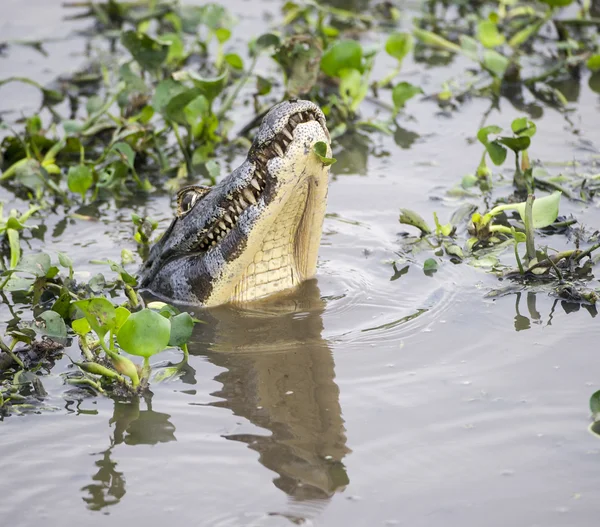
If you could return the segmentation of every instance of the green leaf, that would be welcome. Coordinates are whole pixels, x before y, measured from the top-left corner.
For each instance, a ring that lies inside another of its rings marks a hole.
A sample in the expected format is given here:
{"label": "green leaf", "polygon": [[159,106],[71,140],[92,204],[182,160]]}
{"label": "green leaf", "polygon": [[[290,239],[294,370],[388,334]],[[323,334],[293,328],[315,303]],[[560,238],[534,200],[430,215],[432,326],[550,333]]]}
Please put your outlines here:
{"label": "green leaf", "polygon": [[242,59],[239,54],[233,53],[229,53],[224,56],[225,61],[233,68],[239,70],[243,70],[244,68],[244,64]]}
{"label": "green leaf", "polygon": [[432,230],[423,218],[417,213],[411,210],[407,209],[400,209],[400,213],[399,220],[400,223],[416,227],[420,230],[422,234],[430,234]]}
{"label": "green leaf", "polygon": [[526,136],[532,138],[535,134],[537,129],[535,123],[534,123],[525,117],[514,119],[511,124],[511,128],[514,134],[520,136]]}
{"label": "green leaf", "polygon": [[329,156],[328,152],[330,149],[328,144],[322,141],[317,141],[313,147],[313,151],[325,166],[329,166],[338,161],[334,158]]}
{"label": "green leaf", "polygon": [[59,252],[58,255],[59,264],[63,267],[70,269],[73,267],[73,262],[71,258],[66,254],[62,252]]}
{"label": "green leaf", "polygon": [[498,134],[502,132],[502,128],[498,126],[494,125],[490,125],[480,129],[477,134],[477,138],[483,145],[487,145],[489,141],[488,137],[491,134]]}
{"label": "green leaf", "polygon": [[129,144],[124,142],[118,142],[113,145],[111,149],[111,153],[116,153],[119,157],[130,169],[134,169],[135,152]]}
{"label": "green leaf", "polygon": [[159,69],[165,61],[169,52],[169,45],[161,41],[155,39],[144,33],[129,30],[121,34],[121,42],[129,51],[134,58],[144,70],[155,71]]}
{"label": "green leaf", "polygon": [[101,340],[107,333],[115,327],[116,319],[115,309],[112,303],[105,298],[101,297],[92,298],[75,302],[72,304],[83,313],[90,326]]}
{"label": "green leaf", "polygon": [[461,47],[463,54],[472,60],[478,62],[479,60],[479,49],[477,40],[473,39],[473,38],[466,35],[461,35],[459,39]]}
{"label": "green leaf", "polygon": [[599,71],[600,71],[600,54],[596,54],[592,56],[587,60],[586,64],[588,68],[589,69],[594,72]]}
{"label": "green leaf", "polygon": [[418,28],[415,28],[413,31],[414,36],[419,40],[425,44],[430,46],[439,48],[444,49],[450,52],[457,53],[461,53],[462,50],[461,47],[434,33],[429,31]]}
{"label": "green leaf", "polygon": [[194,322],[191,316],[186,311],[170,318],[171,329],[170,332],[170,338],[168,344],[171,346],[175,346],[180,347],[187,343],[193,332]]}
{"label": "green leaf", "polygon": [[173,74],[173,78],[178,81],[183,81],[187,80],[191,81],[196,89],[195,95],[190,100],[199,95],[203,95],[211,102],[222,92],[227,82],[228,72],[226,69],[219,77],[209,78],[204,78],[195,72],[190,70],[182,70]]}
{"label": "green leaf", "polygon": [[17,269],[16,270],[31,274],[37,277],[45,277],[51,269],[51,261],[49,255],[42,253],[37,254],[27,254],[21,259]]}
{"label": "green leaf", "polygon": [[75,333],[79,335],[85,335],[91,331],[91,327],[89,323],[86,318],[81,318],[72,321],[71,325]]}
{"label": "green leaf", "polygon": [[117,340],[120,347],[128,353],[134,355],[148,358],[165,349],[169,345],[171,326],[169,320],[152,310],[146,308],[138,312],[131,314],[117,333]]}
{"label": "green leaf", "polygon": [[530,145],[531,141],[530,137],[526,136],[512,137],[505,137],[503,136],[498,138],[498,142],[506,146],[515,152],[526,150]]}
{"label": "green leaf", "polygon": [[392,33],[388,38],[385,45],[385,49],[388,54],[393,57],[399,62],[402,62],[405,57],[413,49],[413,38],[411,34],[407,33]]}
{"label": "green leaf", "polygon": [[163,113],[166,106],[175,96],[189,89],[185,87],[185,86],[171,78],[168,78],[158,83],[151,103],[154,109],[160,113]]}
{"label": "green leaf", "polygon": [[82,164],[80,165],[70,167],[67,177],[67,184],[70,191],[76,193],[80,194],[83,200],[87,191],[93,183],[93,175],[92,170],[87,166]]}
{"label": "green leaf", "polygon": [[345,69],[353,69],[362,72],[362,48],[359,43],[354,40],[344,39],[336,42],[324,53],[321,59],[321,70],[326,74],[332,77],[338,77],[341,71]]}
{"label": "green leaf", "polygon": [[489,20],[482,20],[478,25],[477,31],[479,40],[485,48],[491,48],[502,45],[505,41],[505,37],[499,32],[496,24]]}
{"label": "green leaf", "polygon": [[39,318],[43,320],[45,324],[45,329],[44,334],[50,337],[54,337],[63,338],[67,336],[67,330],[64,321],[60,315],[54,311],[49,310],[40,314]]}
{"label": "green leaf", "polygon": [[214,31],[214,33],[218,41],[222,44],[226,42],[230,39],[231,35],[231,31],[229,29],[223,28],[219,28]]}
{"label": "green leaf", "polygon": [[120,306],[115,309],[115,324],[114,331],[116,334],[131,314],[129,310],[122,306]]}
{"label": "green leaf", "polygon": [[[533,228],[543,228],[552,224],[558,216],[561,193],[559,190],[550,195],[535,199],[533,203],[532,215],[533,217]],[[517,210],[523,221],[525,217],[525,210],[526,202],[522,202],[510,207],[512,209]],[[505,210],[508,209],[505,205]]]}
{"label": "green leaf", "polygon": [[279,37],[272,33],[267,33],[258,37],[255,43],[255,52],[259,53],[269,48],[274,47],[276,48],[279,47],[281,42]]}
{"label": "green leaf", "polygon": [[411,84],[407,82],[401,82],[395,86],[392,92],[392,98],[396,111],[397,112],[405,106],[406,102],[418,94],[424,93],[420,87]]}
{"label": "green leaf", "polygon": [[486,49],[483,55],[483,63],[484,67],[498,79],[502,79],[510,62],[509,59],[494,50]]}
{"label": "green leaf", "polygon": [[542,2],[552,7],[564,7],[569,5],[574,1],[572,0],[539,0]]}
{"label": "green leaf", "polygon": [[506,158],[507,154],[507,150],[500,144],[496,140],[486,144],[486,149],[493,163],[498,166],[503,164]]}
{"label": "green leaf", "polygon": [[423,267],[423,271],[427,274],[431,274],[437,271],[438,269],[438,263],[435,259],[431,258],[429,258],[424,262]]}

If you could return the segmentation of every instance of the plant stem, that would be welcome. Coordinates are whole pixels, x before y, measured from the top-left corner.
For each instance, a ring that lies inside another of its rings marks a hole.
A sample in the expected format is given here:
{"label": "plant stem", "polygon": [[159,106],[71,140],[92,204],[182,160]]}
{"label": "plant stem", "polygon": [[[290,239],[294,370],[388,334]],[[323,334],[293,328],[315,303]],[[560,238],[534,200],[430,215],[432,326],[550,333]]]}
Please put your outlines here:
{"label": "plant stem", "polygon": [[535,259],[536,255],[534,239],[533,216],[533,203],[535,198],[533,194],[529,194],[527,198],[525,209],[525,217],[524,217],[526,241],[526,251],[528,262],[529,263]]}
{"label": "plant stem", "polygon": [[229,95],[225,100],[219,109],[216,113],[216,117],[220,120],[231,107],[238,96],[241,90],[246,83],[249,79],[256,65],[258,58],[259,54],[257,53],[253,58],[251,63],[248,69],[243,76],[238,82],[235,88]]}

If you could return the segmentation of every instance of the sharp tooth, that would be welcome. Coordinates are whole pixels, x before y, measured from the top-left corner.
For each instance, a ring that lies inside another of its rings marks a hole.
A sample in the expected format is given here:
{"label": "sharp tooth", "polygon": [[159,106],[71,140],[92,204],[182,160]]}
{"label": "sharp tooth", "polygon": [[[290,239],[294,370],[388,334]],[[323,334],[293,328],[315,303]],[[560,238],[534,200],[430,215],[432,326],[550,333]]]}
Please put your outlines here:
{"label": "sharp tooth", "polygon": [[208,234],[208,236],[211,240],[214,239],[214,235],[212,232]]}
{"label": "sharp tooth", "polygon": [[284,157],[284,152],[280,145],[278,143],[274,142],[273,143],[273,148],[275,152],[280,156],[278,157]]}
{"label": "sharp tooth", "polygon": [[261,188],[257,180],[256,179],[252,179],[251,181],[251,185],[260,192]]}
{"label": "sharp tooth", "polygon": [[250,190],[248,189],[244,189],[243,192],[244,197],[251,203],[254,204],[258,203],[257,202],[254,196]]}
{"label": "sharp tooth", "polygon": [[[245,202],[243,198],[243,197],[240,196],[238,199],[238,201],[242,208],[244,208],[248,206],[248,203]],[[243,211],[238,209],[240,213]]]}
{"label": "sharp tooth", "polygon": [[228,213],[225,213],[224,218],[226,221],[233,225],[234,222],[233,221],[231,217]]}
{"label": "sharp tooth", "polygon": [[282,132],[290,141],[293,140],[293,136],[285,127],[282,131]]}
{"label": "sharp tooth", "polygon": [[242,213],[243,212],[243,208],[238,204],[236,202],[236,208],[238,215]]}
{"label": "sharp tooth", "polygon": [[217,241],[216,243],[216,241],[212,241],[211,245],[214,246],[216,246]]}
{"label": "sharp tooth", "polygon": [[289,118],[288,123],[292,123],[294,126],[298,124],[299,124],[300,120],[299,116],[296,114],[294,115],[293,115]]}
{"label": "sharp tooth", "polygon": [[222,220],[218,225],[222,230],[226,230],[226,226],[224,222]]}
{"label": "sharp tooth", "polygon": [[234,207],[232,206],[234,205],[230,205],[228,208],[228,209],[231,213],[235,214],[235,212],[236,212]]}

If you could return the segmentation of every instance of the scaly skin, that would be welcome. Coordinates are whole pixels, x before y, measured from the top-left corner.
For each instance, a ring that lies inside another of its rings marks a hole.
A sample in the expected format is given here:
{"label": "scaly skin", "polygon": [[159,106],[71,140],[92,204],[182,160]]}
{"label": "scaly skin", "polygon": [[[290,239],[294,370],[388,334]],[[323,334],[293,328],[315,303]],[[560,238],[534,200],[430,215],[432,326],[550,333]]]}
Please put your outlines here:
{"label": "scaly skin", "polygon": [[313,145],[319,141],[331,144],[324,117],[318,106],[308,101],[288,101],[276,106],[265,116],[246,160],[230,175],[213,188],[189,187],[179,192],[179,213],[160,240],[153,248],[140,273],[140,286],[161,298],[181,303],[208,306],[231,302],[238,303],[254,301],[293,287],[314,276],[326,205],[328,181],[328,169],[313,152]]}

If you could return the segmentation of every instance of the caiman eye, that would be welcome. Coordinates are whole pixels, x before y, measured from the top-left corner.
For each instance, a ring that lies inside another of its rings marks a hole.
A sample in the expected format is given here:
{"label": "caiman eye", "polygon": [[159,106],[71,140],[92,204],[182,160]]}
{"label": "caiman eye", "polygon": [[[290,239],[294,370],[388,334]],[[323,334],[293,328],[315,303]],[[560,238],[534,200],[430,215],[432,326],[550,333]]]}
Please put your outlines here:
{"label": "caiman eye", "polygon": [[183,188],[178,191],[177,196],[178,211],[177,212],[178,216],[183,216],[189,212],[195,205],[198,201],[204,197],[211,191],[211,187],[192,185]]}

